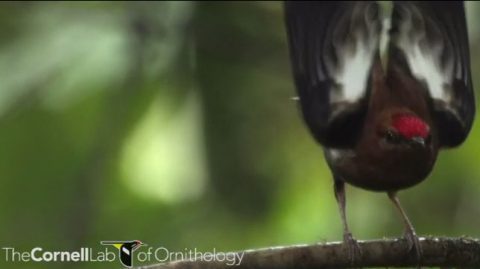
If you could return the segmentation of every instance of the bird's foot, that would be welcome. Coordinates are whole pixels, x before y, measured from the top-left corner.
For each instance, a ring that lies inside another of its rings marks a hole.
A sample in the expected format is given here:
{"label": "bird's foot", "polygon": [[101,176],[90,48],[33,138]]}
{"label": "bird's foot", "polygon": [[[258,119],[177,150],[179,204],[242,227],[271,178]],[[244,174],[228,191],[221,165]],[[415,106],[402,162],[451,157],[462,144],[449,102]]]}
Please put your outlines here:
{"label": "bird's foot", "polygon": [[344,234],[344,244],[346,247],[347,255],[351,265],[354,265],[357,260],[359,259],[362,254],[361,250],[357,241],[352,235],[350,232],[348,232]]}
{"label": "bird's foot", "polygon": [[420,263],[421,260],[423,256],[423,250],[421,246],[419,238],[413,228],[407,228],[405,232],[404,237],[407,241],[408,247],[408,253],[412,252],[413,250],[415,253],[417,262]]}

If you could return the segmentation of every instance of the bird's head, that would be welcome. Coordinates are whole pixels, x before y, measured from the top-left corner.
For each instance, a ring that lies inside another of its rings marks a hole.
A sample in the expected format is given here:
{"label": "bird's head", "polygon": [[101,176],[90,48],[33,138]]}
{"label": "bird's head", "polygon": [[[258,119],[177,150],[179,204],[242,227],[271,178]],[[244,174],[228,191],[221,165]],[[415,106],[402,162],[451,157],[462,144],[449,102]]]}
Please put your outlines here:
{"label": "bird's head", "polygon": [[431,134],[429,125],[423,120],[414,114],[408,113],[397,113],[392,115],[386,122],[386,124],[383,124],[381,130],[381,135],[385,142],[391,145],[398,146],[407,146],[412,147],[418,146],[425,147],[430,141]]}

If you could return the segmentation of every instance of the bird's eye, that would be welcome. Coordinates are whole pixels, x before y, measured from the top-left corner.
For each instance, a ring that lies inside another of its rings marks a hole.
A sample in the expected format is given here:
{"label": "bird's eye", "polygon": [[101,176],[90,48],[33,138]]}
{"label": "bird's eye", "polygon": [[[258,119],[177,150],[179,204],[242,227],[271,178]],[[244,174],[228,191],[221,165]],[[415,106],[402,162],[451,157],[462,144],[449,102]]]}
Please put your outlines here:
{"label": "bird's eye", "polygon": [[394,132],[390,130],[388,130],[385,134],[385,138],[388,142],[392,143],[396,143],[400,141],[398,134],[397,134]]}

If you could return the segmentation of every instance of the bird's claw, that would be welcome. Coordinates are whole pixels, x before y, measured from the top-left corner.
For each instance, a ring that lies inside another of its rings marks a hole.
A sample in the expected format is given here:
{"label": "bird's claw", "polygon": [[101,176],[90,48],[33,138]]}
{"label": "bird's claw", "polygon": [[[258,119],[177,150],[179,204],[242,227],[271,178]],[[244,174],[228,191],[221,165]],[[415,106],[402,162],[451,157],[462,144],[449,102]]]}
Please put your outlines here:
{"label": "bird's claw", "polygon": [[347,254],[351,265],[354,265],[356,260],[362,255],[361,250],[358,243],[356,239],[353,238],[352,234],[348,232],[344,234],[344,243],[346,247]]}
{"label": "bird's claw", "polygon": [[415,231],[416,230],[407,228],[405,232],[404,237],[407,241],[408,247],[408,253],[414,251],[416,256],[417,262],[420,262],[423,256],[423,250],[421,246],[419,238],[415,232]]}

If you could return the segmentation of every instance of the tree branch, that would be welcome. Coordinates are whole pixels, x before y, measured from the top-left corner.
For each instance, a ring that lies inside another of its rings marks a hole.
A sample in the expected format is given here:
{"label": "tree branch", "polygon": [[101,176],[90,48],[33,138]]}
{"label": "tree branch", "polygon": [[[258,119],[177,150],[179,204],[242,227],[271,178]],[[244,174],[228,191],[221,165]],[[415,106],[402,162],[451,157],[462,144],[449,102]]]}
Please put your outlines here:
{"label": "tree branch", "polygon": [[321,243],[310,245],[302,245],[275,247],[235,252],[240,255],[244,254],[243,258],[238,266],[228,266],[226,262],[197,260],[185,260],[153,265],[139,268],[140,269],[218,269],[229,268],[242,269],[246,268],[251,269],[291,269],[324,268],[371,267],[395,267],[416,266],[465,267],[480,268],[480,239],[468,238],[446,238],[429,237],[420,239],[424,255],[419,265],[416,261],[414,253],[408,253],[408,246],[405,239],[391,239],[364,241],[359,242],[361,254],[354,264],[350,264],[343,244],[338,242],[330,243]]}

